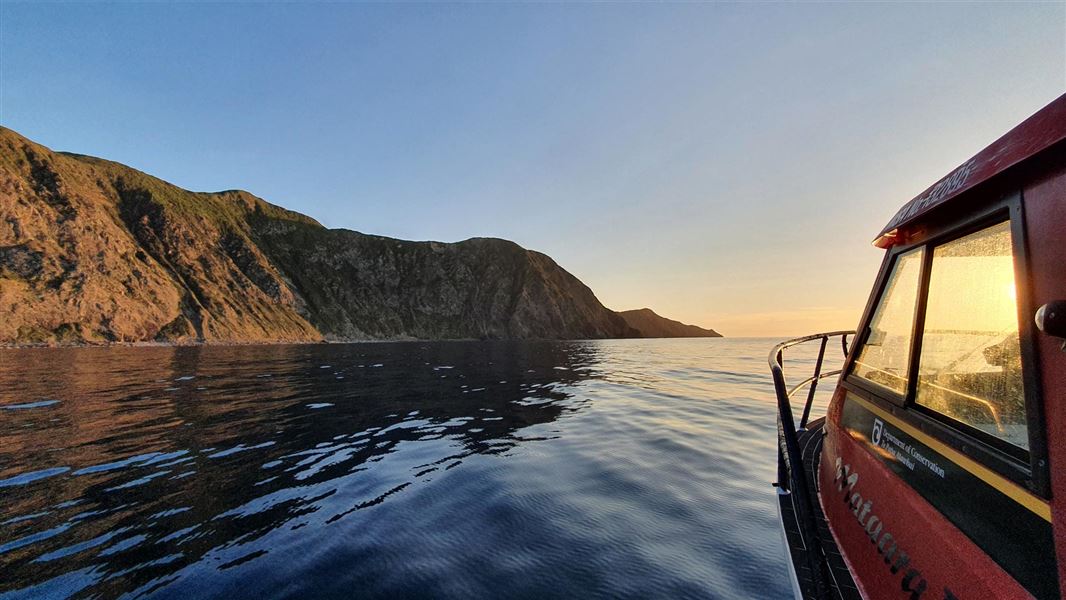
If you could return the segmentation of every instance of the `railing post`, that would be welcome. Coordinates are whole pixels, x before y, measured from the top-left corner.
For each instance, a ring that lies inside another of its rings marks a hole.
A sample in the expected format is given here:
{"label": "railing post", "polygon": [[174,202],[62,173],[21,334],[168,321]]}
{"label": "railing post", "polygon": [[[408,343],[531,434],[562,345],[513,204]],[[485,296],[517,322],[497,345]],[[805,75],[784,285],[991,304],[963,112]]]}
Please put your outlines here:
{"label": "railing post", "polygon": [[798,441],[798,436],[782,369],[779,363],[771,368],[779,410],[779,486],[783,480],[789,482],[787,490],[791,492],[803,538],[811,545],[807,557],[817,598],[824,597],[826,589],[824,573],[825,563],[817,558],[821,552],[819,535],[810,502],[812,497],[809,491]]}
{"label": "railing post", "polygon": [[788,467],[788,461],[785,454],[786,442],[784,425],[781,418],[781,409],[780,390],[783,386],[783,351],[778,351],[775,358],[779,372],[780,370],[781,387],[778,383],[778,372],[772,371],[776,394],[778,397],[779,411],[778,428],[778,468],[777,485],[780,491],[791,492],[791,479]]}
{"label": "railing post", "polygon": [[819,352],[812,380],[809,388],[808,395],[801,418],[799,427],[804,430],[807,424],[812,404],[815,396],[821,373],[825,352],[829,337],[825,336],[822,338]]}
{"label": "railing post", "polygon": [[769,361],[778,405],[778,487],[781,492],[791,493],[803,539],[811,545],[807,557],[814,585],[814,595],[819,598],[826,597],[829,591],[827,564],[823,556],[816,518],[811,503],[817,501],[812,495],[809,488],[790,399],[791,395],[806,384],[806,380],[791,391],[787,387],[783,370],[783,350],[793,345],[821,337],[821,344],[807,398],[800,422],[800,428],[806,428],[818,382],[821,378],[837,374],[839,370],[823,374],[824,354],[830,337],[841,334],[841,346],[846,359],[847,353],[847,335],[852,332],[834,332],[814,335],[781,343],[771,352]]}

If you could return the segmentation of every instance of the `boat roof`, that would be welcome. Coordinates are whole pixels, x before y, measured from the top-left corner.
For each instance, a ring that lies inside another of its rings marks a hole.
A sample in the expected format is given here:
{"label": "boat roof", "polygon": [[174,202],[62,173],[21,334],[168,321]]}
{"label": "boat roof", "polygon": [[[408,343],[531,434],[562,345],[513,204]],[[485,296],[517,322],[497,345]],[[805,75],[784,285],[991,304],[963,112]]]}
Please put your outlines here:
{"label": "boat roof", "polygon": [[891,245],[898,229],[920,219],[930,211],[951,201],[970,189],[1066,138],[1066,95],[1065,93],[1014,128],[903,206],[878,235],[873,243],[879,247],[887,247]]}

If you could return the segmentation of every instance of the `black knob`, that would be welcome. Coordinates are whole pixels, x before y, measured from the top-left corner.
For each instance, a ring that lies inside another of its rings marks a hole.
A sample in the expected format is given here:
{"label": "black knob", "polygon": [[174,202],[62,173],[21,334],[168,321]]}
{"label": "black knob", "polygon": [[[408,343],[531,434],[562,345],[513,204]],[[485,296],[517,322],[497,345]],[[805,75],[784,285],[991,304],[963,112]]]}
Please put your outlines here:
{"label": "black knob", "polygon": [[1035,317],[1035,321],[1038,328],[1044,333],[1055,337],[1066,338],[1066,301],[1062,300],[1056,300],[1043,305],[1037,311]]}

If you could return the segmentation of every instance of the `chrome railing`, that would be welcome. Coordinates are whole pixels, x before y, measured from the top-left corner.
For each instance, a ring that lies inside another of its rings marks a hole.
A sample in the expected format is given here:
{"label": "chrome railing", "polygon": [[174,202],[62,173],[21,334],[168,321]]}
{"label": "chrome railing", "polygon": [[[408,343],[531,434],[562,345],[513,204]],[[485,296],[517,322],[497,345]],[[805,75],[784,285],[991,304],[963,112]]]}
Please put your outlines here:
{"label": "chrome railing", "polygon": [[[840,369],[822,373],[827,346],[830,339],[839,337],[842,353],[841,359],[846,358],[848,351],[848,337],[854,335],[855,331],[835,331],[814,334],[786,341],[775,346],[769,355],[769,364],[773,378],[778,401],[779,409],[788,408],[787,414],[792,421],[791,397],[798,391],[809,385],[808,393],[800,421],[799,429],[805,429],[809,419],[811,407],[816,394],[818,382],[822,379],[836,376],[842,373]],[[813,375],[789,388],[786,383],[784,375],[784,351],[789,348],[816,340],[820,340],[820,347],[816,361]]]}
{"label": "chrome railing", "polygon": [[[812,499],[805,475],[798,434],[806,429],[819,381],[823,379],[840,375],[841,369],[822,371],[829,340],[839,337],[842,354],[846,358],[848,351],[848,337],[854,335],[854,331],[836,331],[815,334],[782,342],[773,348],[768,359],[776,393],[778,409],[778,479],[775,483],[779,494],[791,494],[801,532],[805,541],[814,547],[806,553],[816,589],[816,597],[825,597],[827,590],[827,566],[821,552],[817,520],[811,503]],[[798,345],[818,341],[820,346],[812,375],[790,387],[786,382],[784,371],[784,350]],[[791,401],[792,396],[806,387],[808,391],[797,429]]]}

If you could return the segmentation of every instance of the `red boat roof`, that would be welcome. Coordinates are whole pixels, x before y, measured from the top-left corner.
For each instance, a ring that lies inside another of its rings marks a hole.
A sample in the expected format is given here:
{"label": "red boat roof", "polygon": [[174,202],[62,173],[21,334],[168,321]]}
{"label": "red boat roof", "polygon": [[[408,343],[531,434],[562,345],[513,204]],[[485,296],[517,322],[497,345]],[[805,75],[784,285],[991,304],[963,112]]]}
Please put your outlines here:
{"label": "red boat roof", "polygon": [[936,207],[945,204],[966,191],[1066,138],[1066,94],[1064,94],[1014,128],[902,207],[875,239],[874,244],[880,247],[887,247],[891,245],[897,229],[915,221]]}

